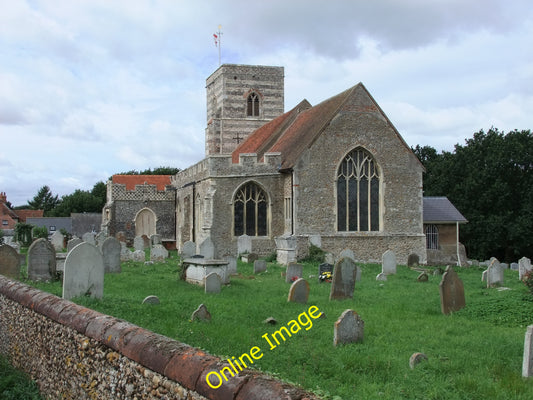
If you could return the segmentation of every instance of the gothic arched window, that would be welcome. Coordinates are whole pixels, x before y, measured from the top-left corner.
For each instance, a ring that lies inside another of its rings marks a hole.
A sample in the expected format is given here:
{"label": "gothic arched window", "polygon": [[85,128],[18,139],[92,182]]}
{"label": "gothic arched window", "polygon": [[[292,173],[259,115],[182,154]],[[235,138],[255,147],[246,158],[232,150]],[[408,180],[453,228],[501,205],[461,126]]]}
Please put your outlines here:
{"label": "gothic arched window", "polygon": [[257,93],[253,92],[248,95],[247,100],[247,116],[254,116],[256,117],[260,115],[260,109],[259,107],[260,103],[259,96]]}
{"label": "gothic arched window", "polygon": [[238,189],[233,202],[234,206],[234,236],[240,236],[244,234],[250,236],[267,236],[267,230],[268,206],[266,193],[256,184],[252,182],[248,182]]}
{"label": "gothic arched window", "polygon": [[340,165],[337,174],[337,203],[338,231],[378,231],[380,223],[380,175],[378,166],[369,152],[361,148],[356,148],[349,153],[343,160]]}

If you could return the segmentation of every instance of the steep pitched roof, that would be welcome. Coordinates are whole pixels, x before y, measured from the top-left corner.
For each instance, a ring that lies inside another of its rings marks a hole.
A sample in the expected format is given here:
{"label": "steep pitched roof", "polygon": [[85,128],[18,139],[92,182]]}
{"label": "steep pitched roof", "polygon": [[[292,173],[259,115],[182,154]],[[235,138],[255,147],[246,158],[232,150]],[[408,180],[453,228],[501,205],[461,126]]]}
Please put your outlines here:
{"label": "steep pitched roof", "polygon": [[156,185],[157,191],[164,191],[166,186],[171,184],[171,175],[112,175],[112,182],[116,184],[125,184],[128,191],[134,191],[136,185],[144,185],[142,184]]}
{"label": "steep pitched roof", "polygon": [[[234,163],[238,162],[239,155],[245,153],[256,153],[260,160],[266,152],[280,152],[282,157],[281,170],[288,170],[293,167],[303,152],[313,144],[318,137],[343,107],[347,107],[358,112],[377,112],[384,118],[406,148],[410,149],[401,136],[366,89],[363,84],[359,83],[353,87],[324,101],[313,107],[305,100],[289,111],[253,132],[241,145],[236,148],[232,154],[232,159]],[[350,97],[357,92],[363,94],[370,104],[347,104]]]}
{"label": "steep pitched roof", "polygon": [[426,223],[456,223],[454,222],[465,223],[469,221],[461,214],[449,200],[447,197],[423,197],[423,222]]}

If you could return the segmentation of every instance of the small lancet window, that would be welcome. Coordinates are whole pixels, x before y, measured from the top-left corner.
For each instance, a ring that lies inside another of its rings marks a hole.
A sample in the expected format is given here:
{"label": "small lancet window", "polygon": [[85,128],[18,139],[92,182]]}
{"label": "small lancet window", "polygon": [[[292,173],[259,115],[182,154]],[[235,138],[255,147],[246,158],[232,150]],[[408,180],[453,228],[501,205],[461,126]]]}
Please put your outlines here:
{"label": "small lancet window", "polygon": [[253,92],[248,96],[247,101],[247,116],[255,116],[253,117],[259,116],[259,97],[257,93]]}

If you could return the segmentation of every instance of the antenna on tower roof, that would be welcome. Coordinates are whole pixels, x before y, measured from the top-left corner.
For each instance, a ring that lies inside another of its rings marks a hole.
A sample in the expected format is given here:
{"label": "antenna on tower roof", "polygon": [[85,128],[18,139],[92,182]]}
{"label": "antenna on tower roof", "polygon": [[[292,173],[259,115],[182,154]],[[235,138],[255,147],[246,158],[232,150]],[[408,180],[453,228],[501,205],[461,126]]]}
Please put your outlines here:
{"label": "antenna on tower roof", "polygon": [[213,36],[215,44],[218,48],[219,58],[219,67],[221,64],[221,37],[223,33],[221,31],[221,25],[218,26],[218,30],[215,34],[214,32]]}

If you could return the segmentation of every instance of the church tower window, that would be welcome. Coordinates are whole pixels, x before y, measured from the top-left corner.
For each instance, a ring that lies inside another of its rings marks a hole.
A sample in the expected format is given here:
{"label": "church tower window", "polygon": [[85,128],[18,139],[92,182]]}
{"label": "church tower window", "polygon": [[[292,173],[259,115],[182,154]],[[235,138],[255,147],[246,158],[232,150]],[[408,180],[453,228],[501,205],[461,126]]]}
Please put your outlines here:
{"label": "church tower window", "polygon": [[259,105],[260,107],[260,102],[258,94],[254,92],[253,92],[248,95],[247,100],[247,116],[250,116],[257,117],[261,114],[259,112],[260,110]]}
{"label": "church tower window", "polygon": [[372,156],[369,152],[361,148],[356,148],[349,153],[343,160],[340,165],[337,174],[337,209],[338,231],[378,231],[380,222],[380,177],[379,168]]}
{"label": "church tower window", "polygon": [[234,236],[240,236],[244,234],[250,236],[267,236],[267,197],[265,192],[256,184],[252,182],[248,182],[239,188],[236,193],[234,200]]}

